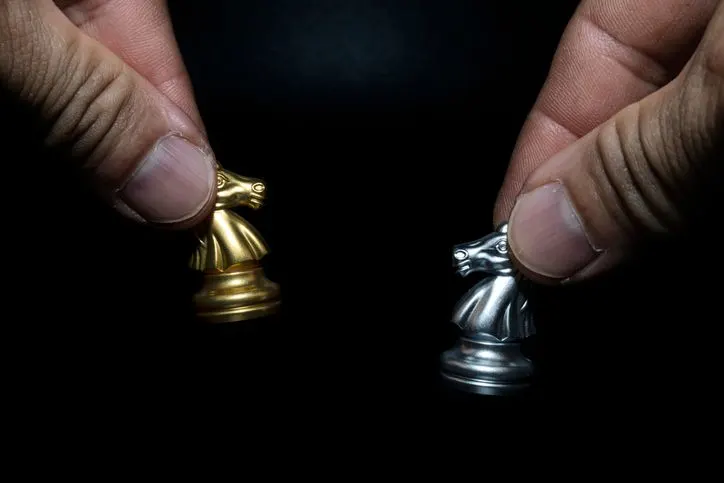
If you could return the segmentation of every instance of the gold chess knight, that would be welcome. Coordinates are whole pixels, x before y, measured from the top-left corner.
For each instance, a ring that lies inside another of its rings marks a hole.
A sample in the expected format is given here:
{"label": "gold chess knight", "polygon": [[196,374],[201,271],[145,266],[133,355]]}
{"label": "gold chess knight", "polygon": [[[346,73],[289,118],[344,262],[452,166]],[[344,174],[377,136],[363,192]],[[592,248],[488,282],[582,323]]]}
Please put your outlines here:
{"label": "gold chess knight", "polygon": [[266,187],[262,180],[240,176],[217,166],[217,196],[214,210],[210,218],[196,230],[197,246],[190,260],[190,268],[203,274],[203,287],[193,296],[197,317],[208,322],[237,322],[267,316],[276,312],[280,305],[280,290],[277,284],[266,278],[261,259],[270,251],[259,232],[246,220],[232,210],[237,207],[261,208],[266,196]]}
{"label": "gold chess knight", "polygon": [[520,344],[522,340],[535,334],[535,330],[527,297],[522,289],[525,282],[520,278],[509,258],[507,236],[507,224],[502,224],[496,231],[476,241],[456,245],[453,250],[453,263],[461,277],[480,272],[489,275],[468,291],[456,304],[452,320],[462,331],[456,345],[442,355],[442,373],[445,379],[464,391],[488,395],[501,395],[510,394],[528,387],[533,373],[533,363],[521,353]]}

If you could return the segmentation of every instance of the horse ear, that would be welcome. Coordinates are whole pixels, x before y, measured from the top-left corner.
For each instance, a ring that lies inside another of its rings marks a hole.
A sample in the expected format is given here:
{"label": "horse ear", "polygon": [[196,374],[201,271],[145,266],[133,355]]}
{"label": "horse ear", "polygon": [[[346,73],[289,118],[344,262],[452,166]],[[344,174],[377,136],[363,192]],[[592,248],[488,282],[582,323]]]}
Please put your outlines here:
{"label": "horse ear", "polygon": [[500,233],[507,233],[508,231],[508,223],[506,222],[502,222],[496,229],[496,231]]}

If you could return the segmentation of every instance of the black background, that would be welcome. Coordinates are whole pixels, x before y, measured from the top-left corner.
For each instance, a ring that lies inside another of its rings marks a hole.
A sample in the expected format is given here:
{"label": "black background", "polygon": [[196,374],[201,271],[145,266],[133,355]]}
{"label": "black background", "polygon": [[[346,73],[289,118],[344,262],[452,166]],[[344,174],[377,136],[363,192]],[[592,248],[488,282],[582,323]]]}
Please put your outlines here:
{"label": "black background", "polygon": [[492,207],[517,134],[544,80],[557,42],[577,2],[419,1],[276,1],[171,2],[174,23],[213,149],[223,165],[243,175],[262,177],[270,188],[269,202],[260,212],[245,213],[272,246],[267,275],[283,286],[283,314],[262,322],[222,327],[202,327],[191,318],[188,304],[193,285],[185,271],[189,248],[182,234],[149,232],[117,218],[75,184],[65,170],[21,143],[15,156],[16,182],[30,188],[25,202],[16,199],[6,230],[9,293],[6,332],[12,370],[30,407],[65,418],[88,419],[104,415],[123,422],[141,415],[187,420],[192,415],[234,417],[254,422],[259,408],[318,422],[357,420],[372,413],[411,414],[410,407],[425,407],[424,418],[453,418],[475,411],[502,416],[503,409],[514,408],[518,417],[551,411],[572,400],[585,415],[607,401],[621,408],[640,407],[633,402],[654,400],[658,406],[682,396],[699,398],[714,367],[718,280],[711,275],[717,256],[701,264],[708,237],[697,235],[650,253],[652,257],[592,285],[538,293],[539,334],[526,348],[542,370],[533,391],[521,399],[468,398],[439,386],[438,357],[457,336],[449,320],[452,305],[469,283],[452,275],[450,246],[485,235],[492,227]]}

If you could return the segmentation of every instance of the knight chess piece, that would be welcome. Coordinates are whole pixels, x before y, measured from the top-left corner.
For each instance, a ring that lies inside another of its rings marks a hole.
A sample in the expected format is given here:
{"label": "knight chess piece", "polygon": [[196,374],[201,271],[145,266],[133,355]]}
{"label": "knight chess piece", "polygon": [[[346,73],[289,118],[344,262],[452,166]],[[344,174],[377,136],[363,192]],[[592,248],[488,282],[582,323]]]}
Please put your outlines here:
{"label": "knight chess piece", "polygon": [[217,196],[214,210],[210,218],[196,230],[197,245],[190,261],[191,269],[201,273],[203,277],[202,287],[194,296],[193,300],[197,316],[206,322],[236,322],[264,317],[276,313],[280,305],[280,287],[267,278],[261,260],[270,251],[260,233],[246,220],[232,210],[237,207],[260,208],[266,197],[266,186],[261,180],[237,175],[219,166],[217,172]]}
{"label": "knight chess piece", "polygon": [[463,277],[480,272],[488,275],[468,291],[457,303],[454,309],[452,320],[460,329],[462,333],[455,345],[441,356],[443,378],[454,386],[467,392],[488,395],[503,395],[515,393],[528,387],[533,375],[533,363],[521,351],[521,341],[535,334],[535,329],[527,298],[522,287],[525,283],[515,269],[509,258],[507,236],[507,224],[503,223],[495,232],[473,242],[456,245],[453,250],[453,263],[457,273]]}

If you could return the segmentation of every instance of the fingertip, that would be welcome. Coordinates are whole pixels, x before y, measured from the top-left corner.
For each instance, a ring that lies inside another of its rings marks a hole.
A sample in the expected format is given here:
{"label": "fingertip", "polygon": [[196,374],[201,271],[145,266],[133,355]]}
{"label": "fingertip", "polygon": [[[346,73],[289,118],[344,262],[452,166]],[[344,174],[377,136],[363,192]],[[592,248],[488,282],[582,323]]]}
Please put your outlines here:
{"label": "fingertip", "polygon": [[511,215],[509,226],[509,242],[510,250],[522,272],[529,277],[545,283],[564,280],[574,275],[597,258],[599,251],[592,246],[584,229],[579,216],[564,187],[560,182],[553,182],[539,187],[519,197]]}
{"label": "fingertip", "polygon": [[180,229],[192,227],[209,215],[213,208],[216,192],[216,163],[213,156],[206,150],[195,145],[182,136],[171,134],[160,139],[141,162],[130,178],[116,195],[130,211],[134,213],[133,218],[140,218],[147,224],[173,229]]}
{"label": "fingertip", "polygon": [[520,261],[511,248],[509,255],[511,262],[519,274],[525,279],[537,284],[547,286],[555,286],[560,285],[565,282],[565,279],[547,276],[534,271],[528,268],[525,264]]}

